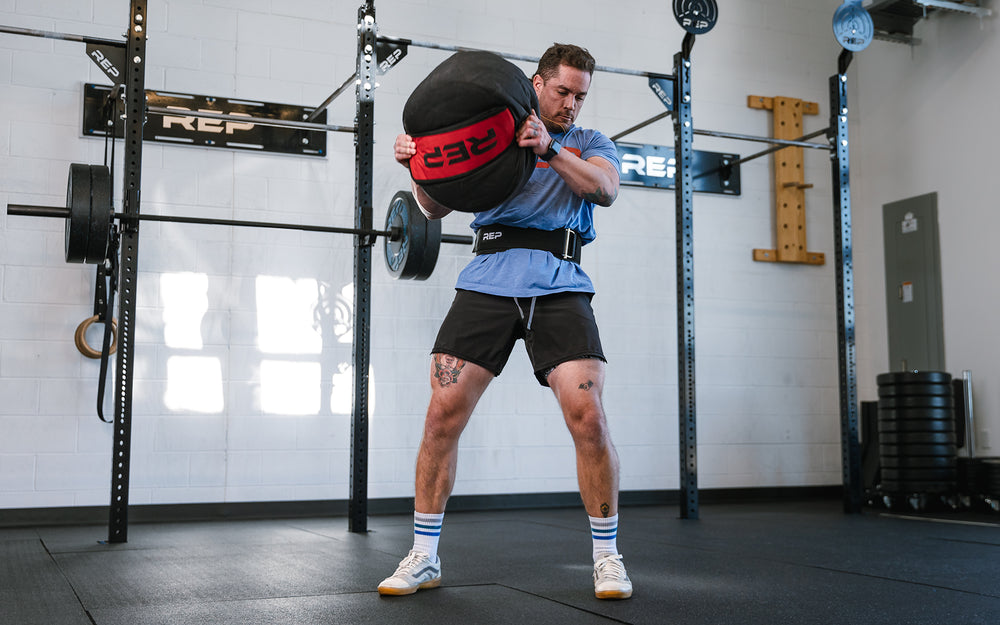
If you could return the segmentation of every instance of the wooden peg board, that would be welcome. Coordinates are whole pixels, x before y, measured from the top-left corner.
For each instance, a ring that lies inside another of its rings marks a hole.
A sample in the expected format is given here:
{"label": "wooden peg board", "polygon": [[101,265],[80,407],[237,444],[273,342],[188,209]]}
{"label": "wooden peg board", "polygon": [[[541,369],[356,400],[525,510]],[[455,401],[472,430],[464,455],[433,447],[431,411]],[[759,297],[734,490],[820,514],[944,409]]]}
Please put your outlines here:
{"label": "wooden peg board", "polygon": [[[803,160],[803,147],[786,147],[773,154],[776,243],[776,249],[754,249],[754,260],[764,262],[781,262],[823,265],[825,261],[825,254],[807,251],[806,242],[805,190],[814,186],[804,181]],[[819,115],[819,104],[782,96],[768,97],[749,95],[748,108],[772,110],[772,137],[785,140],[796,140],[803,136],[803,115]]]}

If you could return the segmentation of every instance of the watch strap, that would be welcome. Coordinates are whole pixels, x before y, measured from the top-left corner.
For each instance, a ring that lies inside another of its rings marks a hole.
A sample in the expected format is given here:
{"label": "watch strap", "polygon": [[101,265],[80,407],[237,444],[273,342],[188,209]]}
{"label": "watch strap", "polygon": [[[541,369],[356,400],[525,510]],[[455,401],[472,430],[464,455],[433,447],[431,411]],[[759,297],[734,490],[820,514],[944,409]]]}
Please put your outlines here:
{"label": "watch strap", "polygon": [[552,138],[549,144],[546,152],[539,157],[544,161],[548,161],[555,157],[562,149],[562,145],[554,138]]}

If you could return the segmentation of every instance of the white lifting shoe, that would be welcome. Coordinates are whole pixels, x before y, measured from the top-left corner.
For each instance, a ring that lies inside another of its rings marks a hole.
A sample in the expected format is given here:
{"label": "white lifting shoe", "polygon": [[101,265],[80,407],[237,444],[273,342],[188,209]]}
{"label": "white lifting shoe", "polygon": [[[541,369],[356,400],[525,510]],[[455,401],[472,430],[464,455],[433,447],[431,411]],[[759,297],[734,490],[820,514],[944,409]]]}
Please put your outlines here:
{"label": "white lifting shoe", "polygon": [[632,596],[632,583],[628,577],[620,554],[606,555],[598,559],[594,566],[594,571],[593,575],[595,588],[595,594],[598,599],[626,599]]}
{"label": "white lifting shoe", "polygon": [[407,556],[402,560],[393,575],[383,580],[378,587],[379,595],[407,595],[415,593],[418,589],[433,588],[440,586],[441,582],[441,563],[439,558],[432,564],[429,554],[411,550]]}

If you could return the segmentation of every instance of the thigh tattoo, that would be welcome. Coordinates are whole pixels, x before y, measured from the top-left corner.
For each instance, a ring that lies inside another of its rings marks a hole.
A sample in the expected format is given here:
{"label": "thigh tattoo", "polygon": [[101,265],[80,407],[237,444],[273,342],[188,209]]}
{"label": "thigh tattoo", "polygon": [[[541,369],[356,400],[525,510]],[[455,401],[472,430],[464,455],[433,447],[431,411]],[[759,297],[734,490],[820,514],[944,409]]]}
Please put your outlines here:
{"label": "thigh tattoo", "polygon": [[434,360],[435,370],[433,376],[441,387],[446,387],[457,383],[460,374],[466,363],[465,361],[454,356],[443,354],[434,354]]}

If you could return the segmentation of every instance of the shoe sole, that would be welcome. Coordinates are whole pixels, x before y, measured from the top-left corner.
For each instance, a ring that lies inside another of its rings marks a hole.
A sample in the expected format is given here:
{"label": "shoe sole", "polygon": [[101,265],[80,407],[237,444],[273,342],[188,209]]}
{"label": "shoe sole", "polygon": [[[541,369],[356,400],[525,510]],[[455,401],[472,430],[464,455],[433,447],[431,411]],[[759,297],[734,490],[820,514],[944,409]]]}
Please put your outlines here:
{"label": "shoe sole", "polygon": [[596,598],[601,599],[629,599],[632,595],[632,590],[622,591],[615,590],[613,591],[601,591],[599,592],[595,591]]}
{"label": "shoe sole", "polygon": [[416,593],[420,589],[428,589],[440,587],[441,582],[441,578],[437,578],[420,584],[416,586],[405,588],[384,587],[380,586],[378,588],[378,594],[385,596],[403,596]]}

